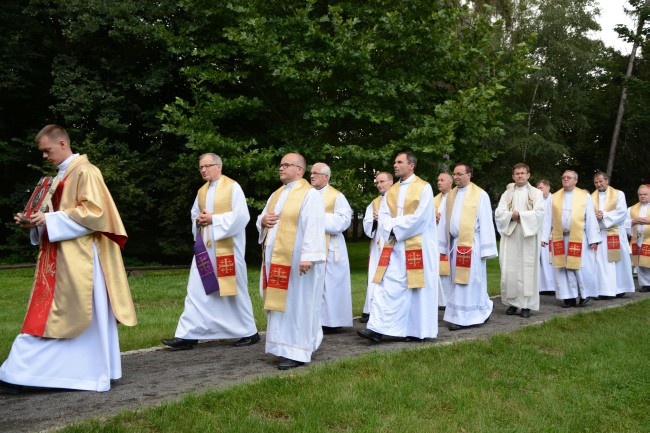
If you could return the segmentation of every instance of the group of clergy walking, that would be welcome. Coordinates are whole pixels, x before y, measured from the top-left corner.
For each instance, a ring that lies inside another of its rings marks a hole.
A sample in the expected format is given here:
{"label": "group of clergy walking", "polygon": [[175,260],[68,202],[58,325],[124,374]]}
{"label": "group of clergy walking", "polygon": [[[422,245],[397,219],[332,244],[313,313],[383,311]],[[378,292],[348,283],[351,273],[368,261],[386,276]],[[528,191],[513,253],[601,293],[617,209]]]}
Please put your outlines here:
{"label": "group of clergy walking", "polygon": [[[648,187],[639,188],[640,203],[627,210],[623,193],[608,186],[607,175],[598,172],[594,179],[597,191],[592,195],[576,187],[577,173],[568,170],[562,177],[563,188],[551,196],[549,182],[541,181],[536,189],[529,184],[530,170],[525,164],[516,164],[511,175],[515,183],[503,193],[493,218],[489,195],[472,181],[473,169],[468,163],[456,164],[452,175],[442,172],[436,181],[440,194],[434,197],[431,185],[416,175],[417,158],[410,152],[399,152],[392,165],[398,182],[387,172],[376,173],[375,182],[380,195],[367,207],[362,226],[370,242],[367,291],[361,322],[367,324],[358,336],[379,343],[388,337],[417,342],[438,336],[438,309],[442,309],[451,331],[487,323],[494,305],[487,292],[486,259],[498,256],[494,220],[501,235],[501,297],[509,315],[519,313],[525,318],[539,308],[539,291],[554,291],[566,306],[585,305],[589,298],[618,296],[633,291],[630,252],[644,290],[650,290],[650,249],[647,206]],[[0,386],[18,392],[22,386],[108,391],[112,380],[122,377],[116,324],[136,325],[135,311],[125,275],[120,249],[126,240],[126,232],[99,170],[83,155],[73,154],[65,128],[48,124],[35,138],[43,157],[60,167],[49,210],[15,215],[16,223],[30,230],[32,244],[41,244],[35,279],[23,327],[0,371]],[[352,210],[344,195],[329,184],[331,169],[322,162],[311,165],[310,183],[304,178],[308,165],[302,154],[288,153],[278,166],[281,185],[269,198],[256,223],[263,249],[260,288],[267,317],[265,351],[281,358],[277,368],[284,370],[307,364],[325,335],[353,325],[350,270],[344,235],[352,220]],[[201,340],[235,339],[234,347],[250,346],[260,341],[249,296],[245,252],[245,228],[250,219],[244,193],[237,182],[222,174],[223,163],[218,155],[209,153],[199,156],[199,172],[206,183],[199,189],[191,211],[192,231],[195,242],[184,307],[174,338],[161,341],[172,349],[192,349]],[[625,234],[633,237],[631,250]]]}

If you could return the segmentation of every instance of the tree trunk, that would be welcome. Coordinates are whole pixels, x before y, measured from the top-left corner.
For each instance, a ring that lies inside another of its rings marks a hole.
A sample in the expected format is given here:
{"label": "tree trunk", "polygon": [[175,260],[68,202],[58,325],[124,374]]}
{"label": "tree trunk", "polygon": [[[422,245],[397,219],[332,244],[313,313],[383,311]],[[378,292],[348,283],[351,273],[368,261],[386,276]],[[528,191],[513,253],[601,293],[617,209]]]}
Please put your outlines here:
{"label": "tree trunk", "polygon": [[[609,178],[611,178],[620,131],[624,114],[627,97],[627,88],[624,81],[622,88],[621,96],[619,105],[613,134],[611,142],[606,172]],[[631,53],[629,59],[626,72],[626,78],[630,77],[632,74],[634,64],[637,51],[645,20],[645,15],[640,9],[639,14],[638,23]],[[650,6],[650,0],[645,0],[643,8]]]}

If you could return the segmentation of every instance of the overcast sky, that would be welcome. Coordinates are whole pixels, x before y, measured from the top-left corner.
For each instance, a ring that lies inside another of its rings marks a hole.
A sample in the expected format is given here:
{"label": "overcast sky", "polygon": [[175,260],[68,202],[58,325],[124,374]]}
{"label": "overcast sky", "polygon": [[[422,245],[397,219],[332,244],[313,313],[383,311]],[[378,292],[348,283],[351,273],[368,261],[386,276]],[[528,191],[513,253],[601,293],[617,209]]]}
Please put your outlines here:
{"label": "overcast sky", "polygon": [[606,45],[614,48],[620,51],[624,54],[629,54],[631,50],[631,44],[627,43],[620,39],[614,29],[617,24],[624,24],[631,28],[633,24],[633,20],[624,13],[624,6],[630,7],[626,0],[599,0],[601,13],[599,19],[599,23],[602,29],[598,36],[603,40]]}

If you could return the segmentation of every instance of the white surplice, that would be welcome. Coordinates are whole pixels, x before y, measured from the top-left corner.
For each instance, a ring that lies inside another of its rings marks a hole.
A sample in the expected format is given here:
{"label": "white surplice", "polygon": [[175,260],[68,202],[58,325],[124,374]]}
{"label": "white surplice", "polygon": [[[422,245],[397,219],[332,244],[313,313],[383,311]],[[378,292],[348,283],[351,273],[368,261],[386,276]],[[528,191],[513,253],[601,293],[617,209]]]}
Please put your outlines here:
{"label": "white surplice", "polygon": [[[599,210],[603,211],[603,219],[598,221],[602,242],[598,247],[596,261],[597,264],[598,296],[614,296],[620,293],[633,293],[635,289],[632,272],[631,257],[630,258],[631,250],[625,228],[625,221],[627,217],[627,206],[624,193],[618,190],[616,208],[611,211],[605,211],[606,191],[604,192],[599,192]],[[617,262],[608,262],[608,252],[607,229],[616,226],[619,228],[619,239],[621,260]]]}
{"label": "white surplice", "polygon": [[[377,229],[379,225],[379,219],[373,231],[374,221],[374,211],[372,203],[366,208],[363,221],[363,225],[364,233],[371,239],[370,243],[368,267],[368,276],[366,297],[362,313],[369,314],[374,292],[376,285],[372,281],[375,274],[381,253],[385,241],[381,236],[381,232]],[[381,196],[380,205],[385,202],[386,199],[385,194]],[[378,218],[383,216],[378,214]]]}
{"label": "white surplice", "polygon": [[[353,319],[352,314],[352,304],[350,270],[348,254],[345,239],[343,234],[351,224],[352,210],[345,196],[341,193],[336,198],[333,213],[325,213],[325,233],[330,235],[327,260],[325,267],[325,277],[323,295],[323,304],[321,308],[321,325],[329,327],[347,327],[352,326]],[[318,191],[322,195],[330,185],[327,185]]]}
{"label": "white surplice", "polygon": [[[325,239],[325,214],[323,200],[315,189],[310,189],[302,202],[294,245],[285,312],[267,311],[266,352],[300,362],[310,362],[312,354],[319,346],[322,341],[323,335],[320,321],[326,258]],[[267,273],[270,267],[273,248],[277,234],[279,223],[268,231],[264,266]],[[281,192],[273,213],[281,214],[290,191],[296,183],[292,182]],[[260,234],[259,242],[263,242],[264,231],[261,225],[261,218],[269,212],[268,203],[256,221]],[[299,267],[301,261],[313,262],[312,268],[301,276]],[[262,278],[260,278],[260,292],[262,289]]]}
{"label": "white surplice", "polygon": [[[439,275],[438,305],[442,307],[446,307],[448,297],[452,288],[451,278],[450,275]],[[438,210],[438,213],[442,216],[446,211],[446,205],[448,193],[444,193],[446,194],[442,194]]]}
{"label": "white surplice", "polygon": [[444,316],[444,321],[463,326],[482,324],[489,318],[493,308],[493,303],[489,296],[487,289],[486,259],[498,256],[495,229],[492,216],[492,211],[489,197],[485,191],[481,191],[479,201],[473,239],[469,284],[459,284],[454,282],[456,267],[456,256],[457,238],[459,233],[460,219],[467,190],[467,187],[458,189],[449,224],[451,241],[449,245],[447,238],[447,229],[446,212],[441,215],[438,233],[440,251],[447,252],[451,270],[451,287]]}
{"label": "white surplice", "polygon": [[[400,183],[397,202],[397,216],[393,219],[385,201],[382,202],[379,212],[380,218],[378,229],[384,239],[389,239],[391,231],[396,239],[387,269],[381,282],[376,284],[367,328],[380,334],[399,337],[436,338],[438,333],[437,312],[437,297],[439,269],[439,258],[437,246],[437,237],[432,189],[428,183],[424,188],[417,208],[412,215],[404,215],[404,205],[408,188],[415,177],[415,174]],[[411,289],[407,288],[407,274],[405,252],[405,240],[418,235],[422,235],[422,251],[424,266],[425,287]]]}
{"label": "white surplice", "polygon": [[[539,310],[539,290],[538,292],[541,236],[545,211],[543,195],[540,190],[528,184],[523,187],[516,187],[503,193],[495,213],[495,221],[501,234],[499,256],[501,272],[501,301],[506,305],[524,309]],[[514,211],[519,211],[519,221],[512,221],[512,215]]]}
{"label": "white surplice", "polygon": [[[637,277],[639,285],[643,287],[646,286],[650,286],[650,267],[636,266]],[[637,224],[637,233],[639,237],[636,239],[631,239],[631,242],[636,242],[639,248],[641,248],[645,230],[650,230],[646,224]],[[650,215],[650,202],[645,204],[641,204],[638,217],[645,217]],[[626,221],[625,222],[625,226],[628,236],[632,236],[632,231],[630,211],[628,209]]]}
{"label": "white surplice", "polygon": [[[204,244],[210,241],[210,246],[205,246],[213,268],[218,275],[215,252],[215,241],[231,237],[233,239],[237,290],[237,296],[220,296],[219,292],[206,295],[196,264],[197,259],[193,258],[188,281],[184,310],[179,320],[175,334],[177,338],[201,340],[240,338],[250,336],[257,332],[252,309],[252,305],[248,291],[247,267],[245,260],[246,239],[245,228],[250,218],[244,194],[238,183],[234,183],[232,188],[231,211],[212,216],[212,226],[207,226],[203,231]],[[214,195],[218,180],[209,185],[206,196],[206,209],[210,212],[214,207]],[[196,220],[200,213],[197,195],[191,211],[192,232],[195,239],[197,233]]]}
{"label": "white surplice", "polygon": [[[598,296],[598,289],[596,263],[596,252],[588,245],[601,242],[601,237],[591,195],[587,193],[585,212],[581,217],[585,219],[582,248],[581,267],[577,270],[562,268],[554,268],[554,278],[556,286],[556,298],[561,300],[568,299],[594,297]],[[571,226],[573,191],[565,191],[562,212],[562,226],[565,252],[568,252],[569,232]],[[552,228],[543,234],[544,239],[550,237]]]}
{"label": "white surplice", "polygon": [[[553,269],[553,265],[551,261],[552,256],[550,250],[552,246],[549,238],[542,238],[540,242],[540,256],[539,289],[540,292],[555,292],[555,286]],[[545,215],[543,224],[542,233],[549,233],[552,225],[552,196],[550,193],[544,200]],[[548,243],[545,247],[541,245],[542,241]]]}

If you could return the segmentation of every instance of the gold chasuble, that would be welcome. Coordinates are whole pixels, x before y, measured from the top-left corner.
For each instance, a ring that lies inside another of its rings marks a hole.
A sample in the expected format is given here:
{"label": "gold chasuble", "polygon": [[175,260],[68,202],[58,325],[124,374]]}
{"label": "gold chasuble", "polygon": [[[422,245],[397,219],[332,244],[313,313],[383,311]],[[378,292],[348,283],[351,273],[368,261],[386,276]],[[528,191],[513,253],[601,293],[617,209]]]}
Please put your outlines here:
{"label": "gold chasuble", "polygon": [[[302,204],[308,192],[312,187],[305,179],[299,179],[291,189],[281,212],[282,216],[279,221],[271,258],[271,262],[267,278],[265,260],[264,256],[262,261],[264,310],[284,312],[286,308],[286,301],[292,262],[294,252],[295,241]],[[274,210],[281,193],[286,186],[282,186],[272,194],[267,207],[268,212]],[[263,253],[266,249],[266,235],[263,245]]]}
{"label": "gold chasuble", "polygon": [[[407,287],[412,289],[425,287],[424,266],[424,262],[422,254],[422,235],[417,235],[405,240],[405,253],[407,276]],[[428,183],[417,176],[408,184],[403,209],[403,215],[410,215],[414,213],[419,205],[421,196],[424,189]],[[395,240],[394,238],[384,244],[375,275],[373,279],[373,283],[381,283],[389,263]],[[397,203],[400,185],[396,182],[386,193],[386,201],[392,218],[397,218]]]}
{"label": "gold chasuble", "polygon": [[[219,240],[215,240],[215,250],[217,274],[220,296],[233,296],[237,295],[236,273],[234,254],[234,241],[231,237]],[[212,213],[219,215],[232,211],[232,192],[235,181],[226,176],[221,175],[217,183],[214,194],[214,208]],[[208,182],[198,190],[198,204],[201,211],[205,209],[207,193],[210,183]],[[206,244],[210,248],[210,235]],[[202,231],[206,227],[200,227]]]}
{"label": "gold chasuble", "polygon": [[[333,214],[336,201],[341,192],[329,185],[328,186],[321,196],[324,202],[325,210],[325,214]],[[329,244],[331,235],[326,233],[326,251],[329,251]]]}
{"label": "gold chasuble", "polygon": [[[646,226],[643,236],[641,248],[639,248],[637,239],[641,236],[638,230],[638,225],[634,225],[632,228],[632,237],[631,241],[632,253],[632,262],[634,266],[650,267],[650,227]],[[630,218],[633,219],[638,218],[641,210],[641,204],[639,202],[630,208]]]}
{"label": "gold chasuble", "polygon": [[573,191],[569,237],[568,246],[568,253],[565,249],[563,225],[562,219],[564,198],[565,190],[561,189],[552,195],[552,235],[554,267],[578,270],[581,268],[581,261],[584,231],[585,221],[585,214],[587,199],[589,193],[585,190],[576,187]]}
{"label": "gold chasuble", "polygon": [[[449,262],[447,254],[439,253],[439,276],[449,276],[451,275]],[[435,217],[438,214],[443,195],[444,194],[440,193],[434,197],[434,207]]]}
{"label": "gold chasuble", "polygon": [[[467,187],[460,217],[459,231],[457,239],[456,250],[455,277],[453,283],[467,285],[470,281],[470,274],[475,227],[477,218],[480,195],[483,190],[471,181]],[[447,237],[449,246],[451,244],[450,223],[458,188],[456,186],[448,195],[446,205]]]}
{"label": "gold chasuble", "polygon": [[115,204],[99,170],[87,160],[86,155],[79,155],[70,162],[53,198],[53,211],[61,210],[75,222],[93,231],[83,237],[57,242],[49,242],[46,228],[43,233],[33,289],[21,333],[52,338],[75,338],[84,332],[91,323],[93,306],[93,288],[94,256],[92,244],[96,246],[112,310],[117,320],[126,326],[134,326],[137,322],[133,303],[120,249],[126,242],[128,238]]}
{"label": "gold chasuble", "polygon": [[[607,242],[608,262],[617,262],[621,261],[621,250],[618,224],[606,230],[607,236]],[[618,192],[619,191],[608,185],[606,192],[604,210],[608,212],[612,211],[616,209]],[[600,210],[599,201],[600,195],[598,189],[592,193],[592,198],[596,212]]]}

